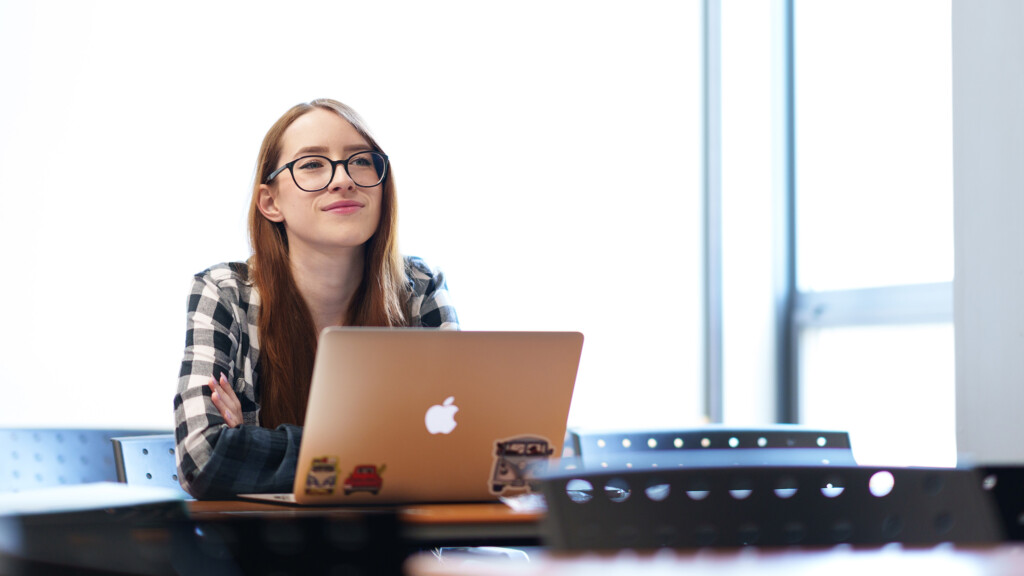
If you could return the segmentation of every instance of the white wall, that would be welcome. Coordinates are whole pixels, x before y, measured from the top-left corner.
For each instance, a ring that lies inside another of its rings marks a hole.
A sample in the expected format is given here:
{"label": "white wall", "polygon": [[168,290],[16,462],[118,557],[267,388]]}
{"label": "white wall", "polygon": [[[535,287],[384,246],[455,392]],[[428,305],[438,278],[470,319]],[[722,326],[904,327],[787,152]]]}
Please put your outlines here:
{"label": "white wall", "polygon": [[961,463],[1024,461],[1024,3],[1017,0],[953,0],[953,20],[955,243],[955,308],[957,392],[957,440]]}
{"label": "white wall", "polygon": [[444,269],[464,329],[579,330],[587,336],[570,422],[590,426],[682,425],[699,421],[701,411],[700,262],[700,3],[644,0],[628,6],[605,0],[488,2],[475,0],[338,0],[264,1],[0,0],[0,307],[0,426],[80,426],[171,427],[171,405],[184,343],[185,303],[191,275],[217,262],[248,257],[245,220],[255,158],[263,133],[294,103],[320,97],[338,98],[360,111],[393,161],[401,209],[400,238],[403,251]]}

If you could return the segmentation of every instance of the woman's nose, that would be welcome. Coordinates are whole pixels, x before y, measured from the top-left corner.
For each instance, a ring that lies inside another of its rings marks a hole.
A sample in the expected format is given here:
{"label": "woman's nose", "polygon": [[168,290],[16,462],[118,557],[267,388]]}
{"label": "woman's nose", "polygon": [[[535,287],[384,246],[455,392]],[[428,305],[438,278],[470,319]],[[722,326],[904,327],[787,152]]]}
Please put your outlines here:
{"label": "woman's nose", "polygon": [[328,188],[333,190],[342,189],[354,189],[355,185],[349,176],[347,171],[344,166],[339,164],[337,165],[331,182],[329,183]]}

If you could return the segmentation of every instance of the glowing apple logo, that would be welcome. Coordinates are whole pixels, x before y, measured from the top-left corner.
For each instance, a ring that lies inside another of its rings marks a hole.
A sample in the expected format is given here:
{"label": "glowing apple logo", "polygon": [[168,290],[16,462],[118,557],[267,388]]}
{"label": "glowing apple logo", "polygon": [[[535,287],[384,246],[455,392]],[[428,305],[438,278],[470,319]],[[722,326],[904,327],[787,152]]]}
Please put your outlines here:
{"label": "glowing apple logo", "polygon": [[425,424],[428,431],[432,434],[448,434],[455,428],[457,424],[454,418],[459,407],[453,404],[454,400],[454,396],[450,396],[440,405],[433,405],[427,411],[425,417]]}

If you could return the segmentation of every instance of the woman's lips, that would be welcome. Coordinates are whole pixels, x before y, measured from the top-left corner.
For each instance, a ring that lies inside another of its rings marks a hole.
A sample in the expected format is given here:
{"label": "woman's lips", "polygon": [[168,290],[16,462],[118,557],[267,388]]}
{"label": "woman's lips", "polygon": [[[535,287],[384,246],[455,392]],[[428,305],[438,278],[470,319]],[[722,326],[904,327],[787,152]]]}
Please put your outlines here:
{"label": "woman's lips", "polygon": [[329,204],[322,209],[324,211],[339,214],[351,214],[359,210],[365,206],[363,204],[355,201],[340,201]]}

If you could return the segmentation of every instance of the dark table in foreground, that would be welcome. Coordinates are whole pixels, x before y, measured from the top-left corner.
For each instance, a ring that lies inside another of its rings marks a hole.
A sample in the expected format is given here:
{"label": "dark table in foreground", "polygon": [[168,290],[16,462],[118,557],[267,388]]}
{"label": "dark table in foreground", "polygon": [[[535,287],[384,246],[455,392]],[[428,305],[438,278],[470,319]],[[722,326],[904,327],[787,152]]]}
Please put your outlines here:
{"label": "dark table in foreground", "polygon": [[538,513],[517,513],[503,503],[438,504],[409,506],[345,507],[299,507],[247,501],[183,501],[167,495],[165,491],[132,488],[123,484],[99,483],[7,495],[0,504],[0,575],[89,573],[218,575],[339,573],[400,574],[403,561],[410,555],[440,547],[535,545],[540,541]]}
{"label": "dark table in foreground", "polygon": [[282,505],[239,500],[223,501],[194,501],[186,501],[189,517],[196,522],[215,522],[246,518],[258,518],[267,520],[289,518],[347,518],[387,512],[397,515],[400,534],[407,544],[416,547],[486,545],[490,546],[535,545],[540,544],[540,513],[515,511],[503,503],[470,503],[432,504],[386,507],[311,507]]}

